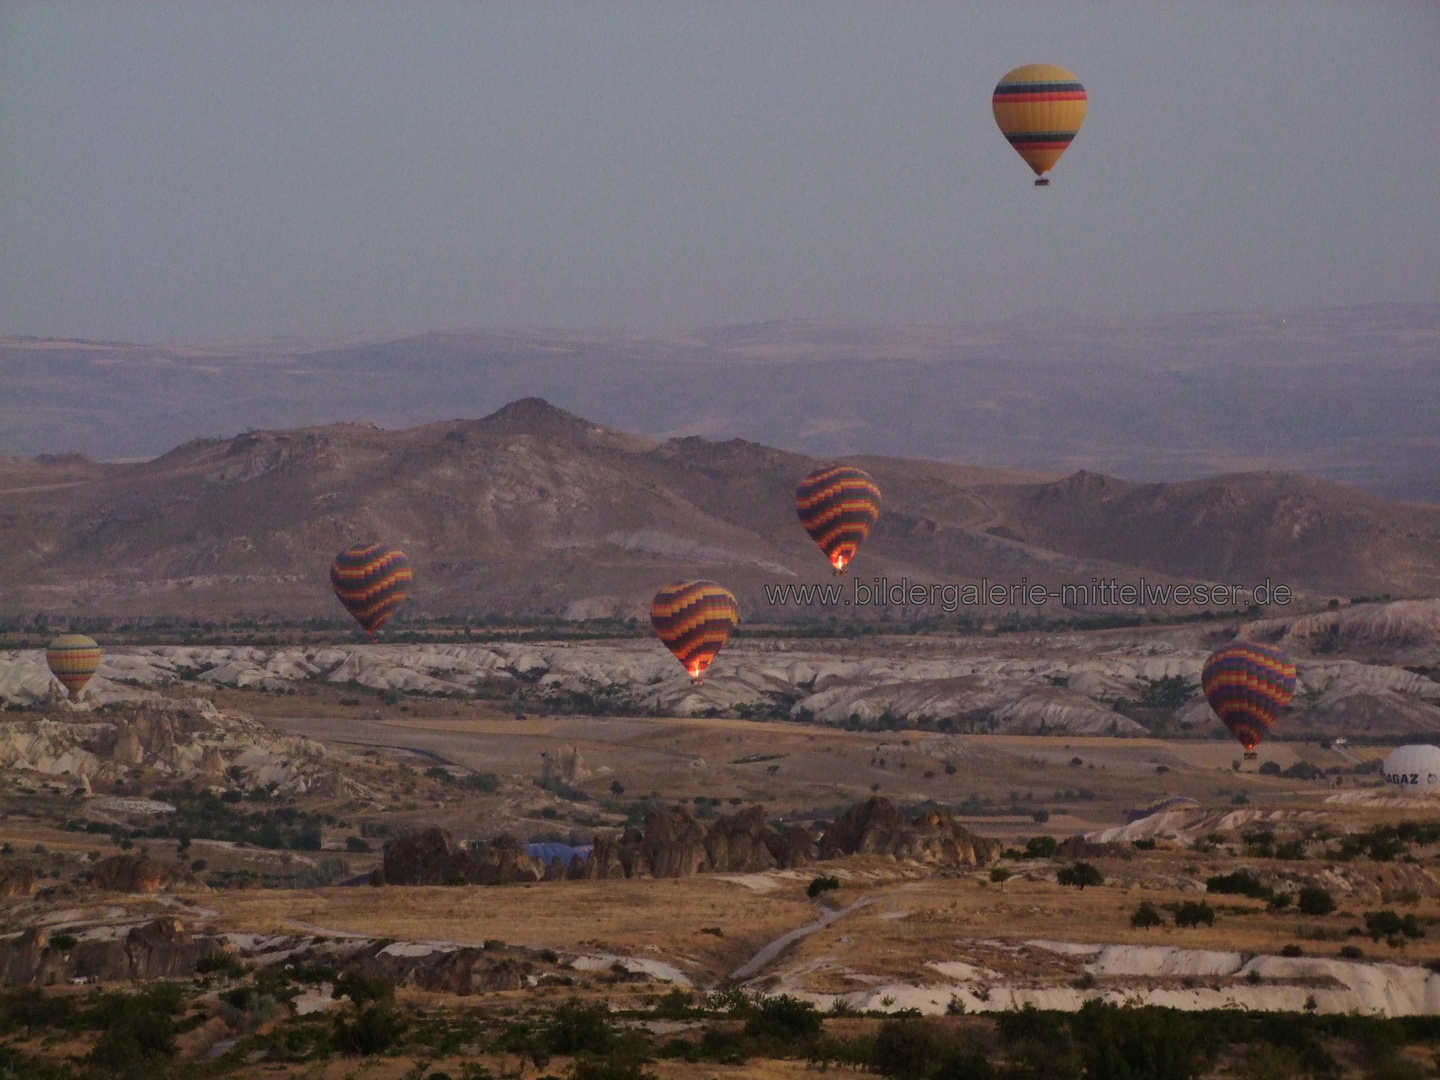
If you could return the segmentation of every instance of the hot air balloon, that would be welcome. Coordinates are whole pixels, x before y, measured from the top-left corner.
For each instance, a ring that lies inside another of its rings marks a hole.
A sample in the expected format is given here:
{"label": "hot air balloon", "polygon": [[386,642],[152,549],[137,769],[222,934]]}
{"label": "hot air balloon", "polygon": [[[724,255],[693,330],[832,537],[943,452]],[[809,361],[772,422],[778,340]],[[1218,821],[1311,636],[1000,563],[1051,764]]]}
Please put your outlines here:
{"label": "hot air balloon", "polygon": [[88,636],[76,634],[65,634],[50,643],[46,653],[46,660],[50,670],[66,689],[71,700],[78,700],[81,691],[98,669],[102,651],[96,642]]}
{"label": "hot air balloon", "polygon": [[652,623],[656,634],[697,682],[724,645],[740,619],[738,602],[732,593],[713,581],[699,580],[673,583],[662,588],[655,596],[651,606]]}
{"label": "hot air balloon", "polygon": [[330,573],[332,585],[338,598],[373,640],[376,632],[391,618],[407,598],[409,584],[413,577],[407,556],[401,551],[381,544],[353,546],[340,553],[333,562]]}
{"label": "hot air balloon", "polygon": [[992,99],[994,117],[1002,133],[1039,178],[1035,186],[1048,186],[1050,181],[1042,175],[1054,167],[1080,129],[1087,107],[1087,94],[1074,74],[1058,66],[1046,64],[1027,64],[1008,72],[996,86]]}
{"label": "hot air balloon", "polygon": [[861,469],[845,465],[821,467],[807,475],[797,488],[795,500],[797,512],[804,528],[830,561],[836,574],[842,573],[866,538],[879,515],[881,493],[873,478]]}
{"label": "hot air balloon", "polygon": [[1432,745],[1403,745],[1390,753],[1382,763],[1382,774],[1387,785],[1411,794],[1421,793],[1432,794],[1440,793],[1440,749]]}
{"label": "hot air balloon", "polygon": [[1249,759],[1256,758],[1255,748],[1293,697],[1296,680],[1296,667],[1281,649],[1270,646],[1246,642],[1236,642],[1215,652],[1207,659],[1202,672],[1202,688],[1212,708],[1220,719],[1243,746]]}

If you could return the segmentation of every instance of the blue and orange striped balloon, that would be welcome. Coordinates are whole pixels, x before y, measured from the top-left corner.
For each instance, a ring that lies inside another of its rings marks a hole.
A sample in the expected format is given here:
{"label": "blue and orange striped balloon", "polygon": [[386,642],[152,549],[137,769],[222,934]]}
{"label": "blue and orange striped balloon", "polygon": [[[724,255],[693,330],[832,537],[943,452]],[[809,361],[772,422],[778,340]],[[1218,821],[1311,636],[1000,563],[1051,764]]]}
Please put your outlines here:
{"label": "blue and orange striped balloon", "polygon": [[1202,689],[1213,710],[1249,754],[1253,751],[1292,699],[1296,683],[1296,667],[1283,651],[1275,647],[1247,642],[1237,642],[1215,651],[1207,660],[1202,671]]}
{"label": "blue and orange striped balloon", "polygon": [[58,637],[50,643],[46,653],[47,665],[54,676],[65,687],[70,698],[77,699],[81,691],[98,669],[103,651],[91,637],[78,634],[67,634]]}
{"label": "blue and orange striped balloon", "polygon": [[841,573],[852,560],[878,518],[881,499],[880,489],[871,476],[863,470],[847,465],[821,467],[807,475],[798,486],[795,499],[798,516],[804,528],[830,561],[836,574]]}
{"label": "blue and orange striped balloon", "polygon": [[735,596],[722,586],[710,580],[681,581],[667,585],[657,592],[651,606],[652,624],[657,635],[696,681],[703,675],[740,621],[740,610]]}
{"label": "blue and orange striped balloon", "polygon": [[1053,168],[1077,134],[1086,115],[1087,93],[1075,75],[1063,68],[1047,64],[1029,64],[1017,68],[1006,74],[996,86],[992,96],[992,109],[997,125],[1015,150],[1041,179],[1036,185],[1048,184],[1042,174]]}
{"label": "blue and orange striped balloon", "polygon": [[336,556],[330,571],[332,585],[338,598],[371,638],[396,613],[407,597],[412,575],[407,556],[401,551],[378,543],[350,547]]}

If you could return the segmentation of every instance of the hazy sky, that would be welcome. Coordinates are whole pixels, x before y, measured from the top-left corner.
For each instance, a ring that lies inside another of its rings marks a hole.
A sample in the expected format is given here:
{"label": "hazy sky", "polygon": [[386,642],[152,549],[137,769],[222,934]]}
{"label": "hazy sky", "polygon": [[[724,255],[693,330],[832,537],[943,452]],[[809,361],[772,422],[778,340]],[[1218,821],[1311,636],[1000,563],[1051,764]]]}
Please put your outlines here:
{"label": "hazy sky", "polygon": [[[1440,300],[1440,4],[1162,3],[663,3],[20,3],[0,1],[0,332],[152,342],[493,326],[665,329],[803,316],[957,323],[1055,307],[1098,318],[1187,310]],[[1009,67],[1039,60],[1070,67],[1089,90],[1089,117],[1044,191],[994,128],[989,93]]]}

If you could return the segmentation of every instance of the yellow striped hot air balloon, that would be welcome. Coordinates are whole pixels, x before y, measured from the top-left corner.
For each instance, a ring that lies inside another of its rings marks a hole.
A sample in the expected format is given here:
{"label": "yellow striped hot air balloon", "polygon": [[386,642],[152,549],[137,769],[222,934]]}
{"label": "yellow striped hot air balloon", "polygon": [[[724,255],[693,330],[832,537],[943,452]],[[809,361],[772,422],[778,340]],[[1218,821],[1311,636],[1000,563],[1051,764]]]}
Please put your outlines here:
{"label": "yellow striped hot air balloon", "polygon": [[655,596],[651,606],[652,624],[657,635],[696,681],[703,675],[740,621],[740,611],[735,596],[722,586],[712,581],[698,580],[673,583],[662,588]]}
{"label": "yellow striped hot air balloon", "polygon": [[81,691],[98,669],[102,651],[96,642],[88,636],[76,634],[65,634],[50,643],[46,653],[46,659],[50,670],[55,677],[66,689],[71,700],[77,700]]}
{"label": "yellow striped hot air balloon", "polygon": [[878,519],[881,499],[880,489],[871,476],[863,470],[846,464],[820,467],[807,475],[797,487],[795,505],[801,524],[830,561],[836,574],[842,574]]}
{"label": "yellow striped hot air balloon", "polygon": [[377,543],[353,546],[338,554],[332,564],[330,575],[333,589],[341,602],[360,624],[373,642],[377,631],[395,614],[406,599],[413,575],[405,552]]}
{"label": "yellow striped hot air balloon", "polygon": [[1049,180],[1042,175],[1054,167],[1080,129],[1088,107],[1086,91],[1074,74],[1063,68],[1048,64],[1027,64],[1010,71],[997,84],[992,99],[994,117],[1002,133],[1039,178],[1035,186],[1048,186]]}

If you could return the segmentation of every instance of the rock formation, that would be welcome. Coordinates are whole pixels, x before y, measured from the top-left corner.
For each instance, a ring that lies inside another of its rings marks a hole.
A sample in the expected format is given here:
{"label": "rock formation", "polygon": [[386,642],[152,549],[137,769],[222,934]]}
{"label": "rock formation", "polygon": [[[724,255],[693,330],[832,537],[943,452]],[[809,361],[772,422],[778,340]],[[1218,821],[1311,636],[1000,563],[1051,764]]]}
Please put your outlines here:
{"label": "rock formation", "polygon": [[386,843],[384,848],[383,871],[385,883],[396,885],[502,884],[512,882],[542,880],[546,868],[541,862],[526,853],[522,842],[511,836],[503,836],[468,848],[456,845],[450,833],[438,827],[432,827],[420,833],[396,838]]}
{"label": "rock formation", "polygon": [[897,807],[887,799],[877,796],[849,808],[839,816],[820,841],[820,858],[831,858],[850,854],[883,855],[939,866],[987,865],[998,860],[1002,847],[999,841],[976,835],[955,821],[950,814],[937,810],[925,811],[908,821]]}
{"label": "rock formation", "polygon": [[[388,841],[384,850],[384,880],[389,885],[493,884],[543,880],[585,880],[687,877],[699,873],[749,873],[806,866],[816,858],[816,841],[810,830],[798,825],[781,832],[766,821],[763,808],[756,805],[733,815],[721,815],[706,828],[682,806],[648,813],[642,830],[630,826],[618,837],[597,834],[588,859],[575,854],[567,867],[557,859],[548,866],[527,854],[521,840],[505,835],[466,847],[458,846],[451,835],[438,827]],[[854,854],[880,854],[936,866],[987,865],[999,858],[1001,843],[971,833],[947,814],[931,810],[909,821],[886,799],[876,797],[844,812],[819,845],[820,858]]]}
{"label": "rock formation", "polygon": [[25,897],[34,892],[36,880],[35,873],[30,867],[0,864],[0,898]]}
{"label": "rock formation", "polygon": [[189,870],[180,865],[158,863],[144,854],[121,854],[101,860],[92,871],[89,884],[92,889],[124,893],[152,893],[180,888],[197,889],[208,892],[208,887],[199,882]]}
{"label": "rock formation", "polygon": [[221,938],[193,936],[179,920],[166,917],[132,929],[122,938],[83,938],[65,950],[57,949],[43,928],[30,928],[14,940],[0,942],[0,985],[46,985],[66,983],[76,979],[115,981],[185,978],[192,977],[199,959],[227,951],[228,947]]}

